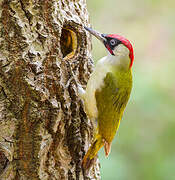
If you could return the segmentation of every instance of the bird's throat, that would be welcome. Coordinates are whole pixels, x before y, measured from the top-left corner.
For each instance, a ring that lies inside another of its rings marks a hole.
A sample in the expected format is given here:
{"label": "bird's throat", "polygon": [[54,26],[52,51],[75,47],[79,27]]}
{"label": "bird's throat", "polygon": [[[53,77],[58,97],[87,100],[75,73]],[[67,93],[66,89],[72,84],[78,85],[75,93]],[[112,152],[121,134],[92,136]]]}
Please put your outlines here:
{"label": "bird's throat", "polygon": [[118,56],[113,56],[109,54],[106,59],[107,59],[108,62],[111,66],[113,70],[113,68],[115,69],[123,71],[128,71],[130,64],[130,59],[128,55],[124,55],[124,56],[119,54]]}

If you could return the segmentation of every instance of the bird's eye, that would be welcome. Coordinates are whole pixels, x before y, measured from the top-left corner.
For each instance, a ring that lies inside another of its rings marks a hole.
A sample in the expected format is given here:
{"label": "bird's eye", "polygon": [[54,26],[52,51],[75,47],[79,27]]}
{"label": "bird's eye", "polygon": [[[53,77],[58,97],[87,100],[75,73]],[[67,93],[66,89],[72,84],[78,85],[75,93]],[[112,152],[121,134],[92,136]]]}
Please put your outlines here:
{"label": "bird's eye", "polygon": [[111,38],[110,43],[113,47],[116,43],[117,42],[113,39],[112,40]]}

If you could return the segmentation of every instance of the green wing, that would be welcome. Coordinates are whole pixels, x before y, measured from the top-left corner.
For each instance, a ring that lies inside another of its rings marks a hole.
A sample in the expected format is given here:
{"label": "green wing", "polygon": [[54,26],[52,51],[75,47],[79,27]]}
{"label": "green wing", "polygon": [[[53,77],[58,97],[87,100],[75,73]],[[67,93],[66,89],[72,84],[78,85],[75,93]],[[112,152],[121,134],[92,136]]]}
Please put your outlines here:
{"label": "green wing", "polygon": [[110,72],[109,72],[104,79],[104,83],[102,87],[96,91],[95,95],[98,112],[98,120],[97,118],[98,124],[98,133],[102,135],[108,142],[111,142],[117,130],[125,108],[129,98],[132,86],[132,78],[131,74],[127,74],[121,75],[123,74],[117,74],[117,75]]}

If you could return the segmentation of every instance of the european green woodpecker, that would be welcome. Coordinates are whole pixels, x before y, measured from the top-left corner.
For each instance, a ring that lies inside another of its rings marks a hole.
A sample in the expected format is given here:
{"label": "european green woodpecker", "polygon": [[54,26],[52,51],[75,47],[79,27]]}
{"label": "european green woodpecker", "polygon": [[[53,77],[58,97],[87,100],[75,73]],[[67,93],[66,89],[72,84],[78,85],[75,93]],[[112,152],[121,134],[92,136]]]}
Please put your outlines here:
{"label": "european green woodpecker", "polygon": [[125,108],[129,99],[132,87],[132,74],[131,70],[134,58],[133,48],[130,42],[125,38],[117,34],[102,34],[90,28],[85,27],[85,29],[101,41],[109,52],[107,56],[104,57],[98,61],[94,70],[87,84],[86,91],[79,87],[79,91],[80,95],[84,102],[85,110],[88,116],[92,120],[97,120],[97,127],[93,142],[84,157],[82,163],[83,168],[88,169],[92,165],[95,158],[100,148],[104,146],[105,154],[107,156],[109,155],[112,141],[116,133],[118,128]]}

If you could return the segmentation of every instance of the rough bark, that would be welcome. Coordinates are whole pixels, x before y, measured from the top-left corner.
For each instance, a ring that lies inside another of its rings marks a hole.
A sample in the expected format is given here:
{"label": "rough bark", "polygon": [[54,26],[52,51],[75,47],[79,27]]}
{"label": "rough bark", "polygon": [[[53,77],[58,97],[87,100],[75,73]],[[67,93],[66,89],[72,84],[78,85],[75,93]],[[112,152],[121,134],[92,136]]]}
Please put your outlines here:
{"label": "rough bark", "polygon": [[78,96],[77,87],[77,83],[81,84],[85,87],[92,69],[92,63],[90,53],[90,38],[81,25],[89,25],[85,0],[0,0],[0,179],[8,180],[15,179],[27,180],[40,179],[44,180],[85,179],[99,179],[99,167],[97,161],[88,174],[84,174],[81,167],[81,161],[89,145],[92,135],[92,126],[84,111],[82,102]]}

